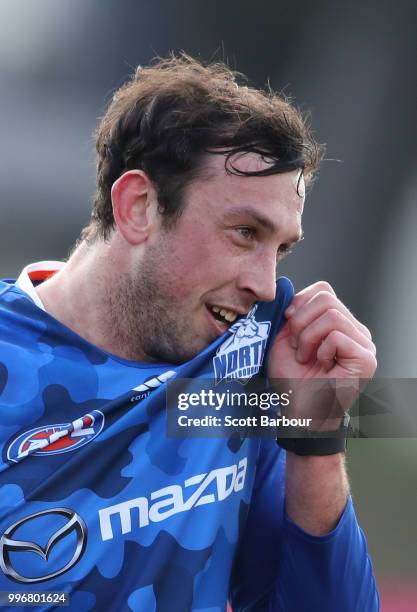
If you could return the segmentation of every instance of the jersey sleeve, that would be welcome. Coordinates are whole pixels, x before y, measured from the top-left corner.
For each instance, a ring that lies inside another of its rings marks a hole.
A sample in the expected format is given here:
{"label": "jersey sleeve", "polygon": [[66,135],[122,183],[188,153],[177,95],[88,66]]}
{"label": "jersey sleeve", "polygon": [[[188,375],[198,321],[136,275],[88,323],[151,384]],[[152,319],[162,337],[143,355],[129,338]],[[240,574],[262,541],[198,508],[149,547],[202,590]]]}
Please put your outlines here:
{"label": "jersey sleeve", "polygon": [[261,446],[258,471],[255,483],[253,499],[236,559],[232,578],[231,599],[233,612],[243,611],[288,612],[310,612],[314,610],[325,612],[379,612],[379,599],[371,561],[368,554],[366,539],[358,524],[351,497],[348,501],[336,528],[325,536],[314,536],[303,531],[285,514],[285,492],[284,485],[286,452],[278,448],[273,440],[265,440]]}

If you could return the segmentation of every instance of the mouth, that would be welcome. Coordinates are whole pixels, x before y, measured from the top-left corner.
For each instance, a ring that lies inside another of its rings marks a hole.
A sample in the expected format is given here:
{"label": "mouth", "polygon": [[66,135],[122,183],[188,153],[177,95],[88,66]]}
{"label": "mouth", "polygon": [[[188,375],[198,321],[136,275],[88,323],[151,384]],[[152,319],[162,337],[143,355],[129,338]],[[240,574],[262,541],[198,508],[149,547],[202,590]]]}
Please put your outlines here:
{"label": "mouth", "polygon": [[211,319],[215,325],[218,333],[223,334],[237,319],[241,314],[234,310],[228,309],[222,306],[206,304],[206,308],[208,312],[211,315]]}

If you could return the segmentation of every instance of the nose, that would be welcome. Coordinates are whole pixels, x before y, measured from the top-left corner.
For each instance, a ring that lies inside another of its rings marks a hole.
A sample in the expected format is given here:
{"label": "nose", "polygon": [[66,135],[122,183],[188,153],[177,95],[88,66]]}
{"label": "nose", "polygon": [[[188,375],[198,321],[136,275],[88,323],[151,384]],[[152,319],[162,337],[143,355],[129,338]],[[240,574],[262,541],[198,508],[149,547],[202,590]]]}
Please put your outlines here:
{"label": "nose", "polygon": [[245,267],[240,272],[237,283],[237,288],[243,291],[250,292],[254,297],[255,301],[271,301],[275,299],[276,291],[276,256],[271,261],[264,257],[256,259],[246,263]]}

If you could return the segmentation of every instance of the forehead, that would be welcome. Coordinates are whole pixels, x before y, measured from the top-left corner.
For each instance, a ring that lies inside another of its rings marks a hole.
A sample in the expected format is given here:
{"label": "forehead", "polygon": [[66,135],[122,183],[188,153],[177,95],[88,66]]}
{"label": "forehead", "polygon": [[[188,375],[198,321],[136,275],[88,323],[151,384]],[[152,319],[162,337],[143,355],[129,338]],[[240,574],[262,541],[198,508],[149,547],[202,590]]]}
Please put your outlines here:
{"label": "forehead", "polygon": [[[198,199],[203,200],[207,213],[212,213],[217,216],[230,213],[234,210],[251,210],[260,214],[274,225],[284,227],[296,235],[301,232],[301,219],[304,203],[304,181],[300,170],[267,176],[245,176],[226,173],[225,165],[225,155],[208,155],[203,167],[203,179],[196,182],[194,192]],[[254,172],[268,168],[268,164],[260,156],[253,154],[246,154],[237,158],[232,159],[233,166],[241,172]]]}

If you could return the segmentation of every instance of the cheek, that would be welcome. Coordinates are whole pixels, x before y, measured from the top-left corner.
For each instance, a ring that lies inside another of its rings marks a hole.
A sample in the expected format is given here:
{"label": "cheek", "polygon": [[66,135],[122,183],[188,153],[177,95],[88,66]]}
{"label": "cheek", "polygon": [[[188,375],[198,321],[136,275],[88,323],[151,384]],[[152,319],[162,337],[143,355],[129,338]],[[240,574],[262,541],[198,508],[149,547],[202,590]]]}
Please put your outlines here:
{"label": "cheek", "polygon": [[164,289],[167,294],[172,300],[177,301],[187,297],[194,291],[198,289],[206,275],[205,273],[208,254],[205,248],[200,248],[192,241],[187,241],[187,243],[172,249],[160,253],[159,266],[159,280]]}
{"label": "cheek", "polygon": [[220,245],[208,244],[207,240],[194,238],[188,240],[181,248],[171,252],[167,266],[165,278],[174,295],[184,297],[193,293],[214,289],[225,282],[228,276],[234,276],[230,272],[232,258],[223,256]]}
{"label": "cheek", "polygon": [[233,283],[237,276],[242,265],[242,254],[236,247],[232,245],[228,234],[218,227],[198,218],[189,223],[185,223],[179,230],[172,233],[165,234],[155,248],[158,254],[159,262],[159,278],[164,286],[164,291],[172,300],[181,301],[192,295],[199,297],[203,293],[217,289],[225,285]]}

